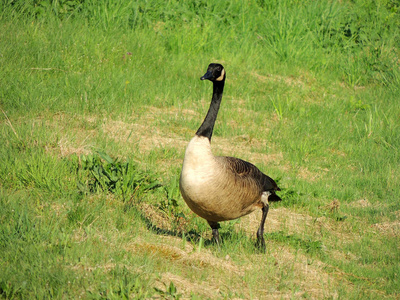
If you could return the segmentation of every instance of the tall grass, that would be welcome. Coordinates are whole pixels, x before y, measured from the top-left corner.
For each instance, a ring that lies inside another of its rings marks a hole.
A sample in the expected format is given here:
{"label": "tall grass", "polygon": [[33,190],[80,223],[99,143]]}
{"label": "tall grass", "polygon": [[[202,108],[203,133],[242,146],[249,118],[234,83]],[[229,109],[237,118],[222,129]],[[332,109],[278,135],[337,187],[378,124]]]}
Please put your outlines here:
{"label": "tall grass", "polygon": [[[119,88],[108,97],[124,100],[124,95],[142,85],[140,78],[145,79],[146,72],[153,73],[152,67],[157,65],[157,72],[168,72],[173,67],[178,69],[186,65],[178,61],[192,61],[195,56],[199,62],[207,57],[222,58],[235,66],[237,61],[244,60],[247,68],[258,68],[262,65],[273,71],[278,63],[280,69],[296,67],[309,70],[317,75],[323,73],[341,80],[351,86],[373,83],[387,85],[397,93],[399,84],[398,63],[399,23],[396,2],[370,1],[352,4],[326,1],[321,2],[261,1],[250,2],[234,1],[191,1],[183,3],[170,1],[161,4],[156,1],[105,1],[100,4],[94,1],[12,1],[12,5],[3,3],[3,16],[16,21],[30,23],[30,28],[26,33],[26,39],[37,45],[42,51],[30,51],[25,46],[18,49],[7,47],[3,52],[4,57],[19,57],[20,64],[25,67],[24,81],[20,80],[22,87],[31,83],[26,81],[28,72],[40,73],[39,77],[43,85],[49,72],[54,72],[58,74],[56,83],[50,86],[57,91],[71,85],[76,86],[74,96],[88,102],[93,92],[104,95],[102,88],[107,89],[116,81]],[[88,66],[98,69],[98,74],[109,73],[108,79],[86,77],[86,81],[81,81],[81,73],[87,71]],[[15,35],[6,34],[15,30],[12,23],[3,33],[4,38],[11,42]],[[43,30],[38,31],[35,23],[48,23]],[[9,90],[19,83],[15,81],[5,84]],[[42,57],[48,50],[52,53],[51,57]],[[3,71],[8,79],[12,69]],[[159,57],[168,57],[162,65]],[[62,25],[65,30],[53,30]],[[101,102],[89,106],[103,106]],[[52,35],[52,43],[47,39]],[[165,75],[166,83],[171,84]]]}
{"label": "tall grass", "polygon": [[[0,295],[5,298],[100,298],[207,297],[197,286],[207,280],[218,283],[218,293],[208,298],[261,298],[265,296],[368,298],[398,297],[399,271],[398,232],[400,148],[399,98],[400,92],[400,3],[390,0],[368,1],[218,1],[208,0],[178,1],[70,1],[2,0],[0,4],[0,135]],[[227,70],[226,90],[214,134],[215,154],[234,155],[250,160],[280,183],[283,201],[273,207],[290,217],[280,220],[279,229],[267,233],[267,255],[261,256],[253,247],[253,236],[238,228],[239,220],[222,225],[223,244],[219,247],[209,242],[207,223],[190,213],[179,194],[179,171],[186,141],[193,135],[207,109],[211,86],[198,80],[208,63],[214,61],[222,62]],[[298,272],[309,267],[330,279],[321,284]]]}

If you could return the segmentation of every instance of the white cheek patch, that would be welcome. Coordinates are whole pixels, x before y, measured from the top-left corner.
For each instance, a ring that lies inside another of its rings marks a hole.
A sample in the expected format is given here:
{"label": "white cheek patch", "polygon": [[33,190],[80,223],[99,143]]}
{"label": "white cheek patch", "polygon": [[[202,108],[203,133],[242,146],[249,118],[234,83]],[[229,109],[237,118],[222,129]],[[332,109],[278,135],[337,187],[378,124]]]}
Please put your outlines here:
{"label": "white cheek patch", "polygon": [[216,80],[217,81],[222,81],[224,78],[225,74],[225,70],[223,68],[221,74]]}

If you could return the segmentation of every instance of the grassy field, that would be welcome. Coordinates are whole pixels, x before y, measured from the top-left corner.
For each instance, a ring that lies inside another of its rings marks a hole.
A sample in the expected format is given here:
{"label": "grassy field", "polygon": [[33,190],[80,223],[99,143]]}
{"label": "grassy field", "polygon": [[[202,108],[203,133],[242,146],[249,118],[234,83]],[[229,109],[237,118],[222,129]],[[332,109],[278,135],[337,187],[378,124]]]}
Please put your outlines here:
{"label": "grassy field", "polygon": [[[8,299],[51,298],[119,299],[123,298],[210,299],[399,299],[400,292],[400,2],[395,0],[313,1],[257,0],[125,1],[1,0],[0,8],[0,297]],[[223,241],[219,247],[211,241],[211,231],[205,221],[190,212],[179,193],[179,178],[185,147],[203,120],[211,98],[212,84],[198,80],[210,62],[221,62],[228,72],[225,92],[213,137],[213,154],[235,156],[250,161],[278,182],[283,200],[273,205],[266,222],[267,253],[261,253],[254,247],[261,211],[238,220],[223,223],[220,232]]]}

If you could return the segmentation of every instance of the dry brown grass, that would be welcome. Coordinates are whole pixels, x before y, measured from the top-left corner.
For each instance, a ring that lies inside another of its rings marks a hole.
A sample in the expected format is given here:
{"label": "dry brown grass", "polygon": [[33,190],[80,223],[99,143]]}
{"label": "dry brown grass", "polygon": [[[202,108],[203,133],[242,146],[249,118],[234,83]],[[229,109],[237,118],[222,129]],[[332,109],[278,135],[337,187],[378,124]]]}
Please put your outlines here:
{"label": "dry brown grass", "polygon": [[[193,294],[212,299],[220,299],[230,295],[229,300],[239,296],[248,299],[289,299],[293,297],[293,287],[297,289],[295,296],[317,298],[331,297],[335,298],[337,295],[335,291],[338,285],[346,285],[351,288],[350,284],[345,280],[328,273],[324,269],[328,266],[317,260],[310,260],[307,256],[287,247],[273,247],[273,250],[269,251],[268,256],[262,255],[254,255],[237,264],[229,255],[219,258],[207,249],[202,249],[200,252],[189,243],[183,244],[182,240],[174,237],[160,236],[156,242],[152,243],[139,240],[125,246],[125,250],[141,253],[145,252],[158,259],[171,261],[175,267],[170,270],[163,272],[156,282],[156,288],[166,291],[172,281],[184,299],[188,299]],[[263,281],[250,284],[243,280],[247,276],[255,276]],[[196,276],[185,274],[188,267],[192,273],[195,269],[200,276]],[[181,270],[178,274],[175,270]],[[205,281],[202,277],[206,277]]]}
{"label": "dry brown grass", "polygon": [[139,204],[139,208],[145,218],[146,218],[150,221],[152,225],[160,229],[165,230],[173,230],[172,225],[172,223],[169,217],[158,209],[147,203],[143,202]]}
{"label": "dry brown grass", "polygon": [[[162,274],[156,285],[158,289],[165,290],[172,281],[184,298],[189,298],[192,293],[208,298],[219,299],[231,291],[248,299],[286,299],[308,297],[315,299],[330,298],[337,298],[337,288],[345,286],[349,290],[353,288],[351,283],[345,279],[348,275],[342,273],[316,258],[311,258],[300,250],[280,245],[273,241],[268,242],[267,255],[257,254],[246,257],[244,261],[236,262],[238,255],[233,259],[228,256],[221,257],[204,248],[198,253],[196,246],[175,237],[159,236],[155,242],[136,241],[128,246],[129,250],[149,253],[155,257],[170,260],[182,273],[171,270]],[[339,241],[344,243],[360,239],[344,222],[335,222],[330,218],[322,217],[316,218],[304,213],[298,213],[283,207],[275,209],[271,208],[266,224],[266,233],[283,232],[288,235],[304,236],[319,240],[328,233],[334,237],[331,242],[323,241],[328,248],[323,248],[326,254],[340,261],[353,261],[359,259],[355,254],[334,249],[333,245]],[[243,217],[239,223],[235,225],[236,230],[241,230],[254,237],[261,218],[261,211],[257,211],[247,216]],[[147,214],[160,228],[171,229],[167,218],[150,206],[146,205],[142,208]],[[184,275],[187,269],[198,269],[201,274],[210,272],[210,279],[205,282],[196,278]],[[257,273],[264,284],[250,284],[243,281],[244,276],[253,276]],[[322,209],[329,211],[333,208],[335,211],[341,207],[339,202],[334,200]],[[208,231],[205,238],[212,239]]]}
{"label": "dry brown grass", "polygon": [[[243,136],[239,136],[232,139],[217,137],[213,138],[212,148],[215,155],[228,156],[233,156],[241,158],[250,161],[254,164],[261,164],[259,163],[268,164],[279,164],[283,159],[283,155],[281,152],[270,154],[266,154],[262,152],[264,145],[260,140],[253,138],[252,139]],[[258,150],[259,152],[255,152]]]}
{"label": "dry brown grass", "polygon": [[[265,226],[265,232],[267,233],[280,232],[281,231],[289,235],[295,234],[312,236],[317,239],[319,239],[327,232],[344,240],[351,240],[358,239],[357,235],[353,233],[347,224],[343,222],[339,223],[334,221],[330,218],[324,217],[318,217],[318,218],[302,213],[297,213],[289,209],[282,207],[274,209],[273,204],[269,211]],[[239,230],[242,230],[249,234],[254,236],[259,226],[262,214],[260,209],[240,219],[242,221],[236,225]]]}
{"label": "dry brown grass", "polygon": [[352,201],[354,202],[350,203],[350,206],[360,208],[370,207],[371,205],[371,204],[368,199],[359,199],[361,200]]}
{"label": "dry brown grass", "polygon": [[60,156],[64,157],[69,156],[73,154],[75,154],[79,156],[83,154],[86,155],[90,153],[91,151],[90,147],[87,145],[85,145],[85,139],[78,145],[70,140],[69,141],[67,137],[62,137],[57,143],[59,148],[60,154]]}
{"label": "dry brown grass", "polygon": [[[177,130],[175,126],[168,124],[181,118],[190,119],[201,119],[199,113],[193,110],[176,108],[161,108],[149,106],[141,115],[133,114],[130,121],[125,121],[106,118],[100,119],[93,116],[72,116],[65,114],[58,114],[52,119],[46,121],[47,126],[59,134],[56,147],[51,147],[47,151],[56,151],[61,156],[88,154],[96,148],[96,139],[100,135],[104,138],[118,143],[123,153],[137,153],[139,159],[148,155],[158,149],[175,149],[181,156],[158,164],[166,169],[172,165],[180,165],[184,151],[194,131],[187,128],[181,128]],[[236,156],[257,164],[269,164],[280,165],[283,159],[283,154],[279,152],[264,154],[265,142],[255,137],[245,135],[241,135],[228,139],[217,136],[213,136],[213,150],[216,155],[231,156]],[[205,106],[198,109],[203,110],[208,105],[208,101],[201,101],[196,105]],[[269,145],[269,148],[274,149],[275,145]],[[157,126],[161,122],[166,126]],[[174,127],[173,131],[170,126]]]}
{"label": "dry brown grass", "polygon": [[400,220],[395,220],[397,221],[387,222],[377,223],[372,225],[372,227],[377,233],[387,235],[393,237],[400,237]]}
{"label": "dry brown grass", "polygon": [[287,85],[299,87],[304,88],[306,84],[305,84],[304,80],[305,80],[304,76],[299,78],[295,78],[294,76],[283,76],[275,74],[268,74],[265,76],[254,72],[250,74],[257,79],[263,82],[271,81],[272,82],[283,83]]}

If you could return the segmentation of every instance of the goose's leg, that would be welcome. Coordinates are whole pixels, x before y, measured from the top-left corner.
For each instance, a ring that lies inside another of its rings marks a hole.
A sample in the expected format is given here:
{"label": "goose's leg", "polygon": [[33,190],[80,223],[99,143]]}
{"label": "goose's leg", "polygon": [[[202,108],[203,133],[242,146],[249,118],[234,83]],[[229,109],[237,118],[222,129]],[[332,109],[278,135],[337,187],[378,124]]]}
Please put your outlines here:
{"label": "goose's leg", "polygon": [[219,234],[218,228],[219,230],[220,226],[218,222],[208,221],[207,221],[210,226],[212,229],[212,231],[213,237],[217,244],[219,245],[220,241]]}
{"label": "goose's leg", "polygon": [[269,204],[267,202],[266,204],[262,209],[262,216],[260,226],[257,231],[257,247],[258,247],[263,251],[265,251],[266,246],[265,248],[264,231],[264,226],[265,222],[268,212],[269,208]]}

